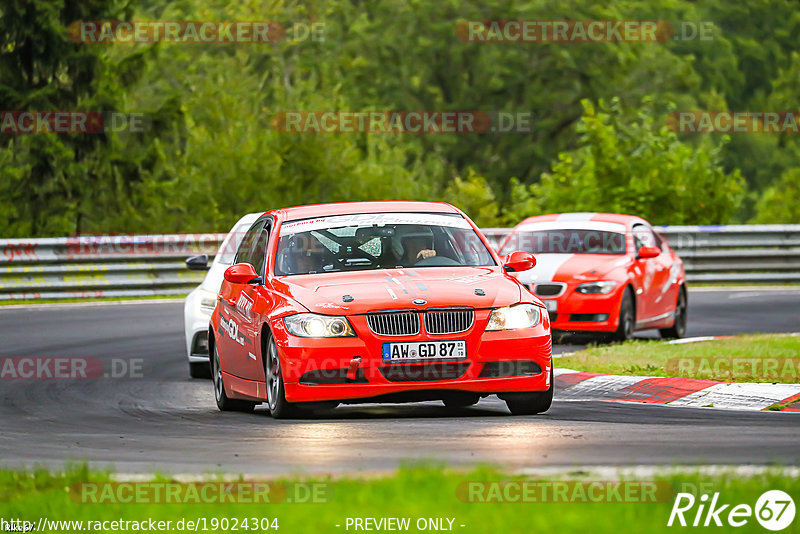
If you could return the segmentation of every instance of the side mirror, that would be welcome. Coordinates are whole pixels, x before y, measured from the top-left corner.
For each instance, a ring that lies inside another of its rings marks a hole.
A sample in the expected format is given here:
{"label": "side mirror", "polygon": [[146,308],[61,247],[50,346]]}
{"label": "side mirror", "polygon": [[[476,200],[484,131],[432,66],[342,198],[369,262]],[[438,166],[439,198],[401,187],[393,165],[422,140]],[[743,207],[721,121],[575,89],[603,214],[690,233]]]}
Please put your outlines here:
{"label": "side mirror", "polygon": [[659,247],[651,246],[642,246],[638,251],[637,255],[637,259],[646,259],[658,257],[661,253],[661,249]]}
{"label": "side mirror", "polygon": [[258,284],[263,283],[262,278],[255,271],[253,266],[248,263],[239,263],[233,265],[225,270],[224,275],[224,279],[230,283],[243,284]]}
{"label": "side mirror", "polygon": [[199,271],[204,270],[208,270],[208,259],[209,259],[207,254],[202,254],[198,255],[192,256],[185,260],[185,264],[189,270],[195,270]]}
{"label": "side mirror", "polygon": [[536,265],[536,260],[533,254],[522,251],[515,251],[506,256],[503,261],[505,270],[511,272],[519,272],[528,270],[532,268]]}

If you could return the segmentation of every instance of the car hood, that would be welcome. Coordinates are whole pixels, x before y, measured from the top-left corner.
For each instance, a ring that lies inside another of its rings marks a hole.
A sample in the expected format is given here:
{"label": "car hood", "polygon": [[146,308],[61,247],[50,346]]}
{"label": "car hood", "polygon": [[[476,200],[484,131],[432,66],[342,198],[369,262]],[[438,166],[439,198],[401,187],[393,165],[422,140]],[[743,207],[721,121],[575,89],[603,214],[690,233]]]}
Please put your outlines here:
{"label": "car hood", "polygon": [[521,273],[517,276],[519,281],[526,285],[531,283],[553,281],[564,282],[597,280],[607,275],[612,271],[627,264],[630,259],[625,255],[583,254],[536,254],[537,265],[532,269]]}
{"label": "car hood", "polygon": [[[276,279],[276,288],[312,312],[327,314],[362,314],[370,311],[394,309],[422,309],[455,306],[469,306],[477,309],[504,306],[519,302],[521,297],[520,286],[506,276],[499,267],[431,267],[416,269],[404,269],[287,276]],[[423,299],[426,304],[413,304],[414,299]],[[343,300],[345,294],[354,298],[350,303]],[[481,289],[485,295],[476,295],[476,289]]]}

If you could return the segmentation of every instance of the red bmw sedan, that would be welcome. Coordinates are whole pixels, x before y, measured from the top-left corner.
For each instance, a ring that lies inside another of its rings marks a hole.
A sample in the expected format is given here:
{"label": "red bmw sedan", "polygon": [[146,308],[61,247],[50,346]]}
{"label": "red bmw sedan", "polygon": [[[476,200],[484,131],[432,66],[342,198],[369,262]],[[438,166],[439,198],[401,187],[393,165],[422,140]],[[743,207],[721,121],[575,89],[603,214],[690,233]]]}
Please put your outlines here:
{"label": "red bmw sedan", "polygon": [[508,273],[529,270],[536,261],[531,253],[515,252],[499,259],[470,218],[449,204],[422,202],[358,202],[277,209],[263,214],[249,229],[225,275],[209,330],[209,345],[216,402],[220,409],[249,411],[264,401],[275,418],[291,417],[321,406],[342,403],[442,400],[446,406],[461,407],[477,403],[481,397],[498,394],[513,414],[534,414],[549,410],[553,395],[550,323],[544,304]]}
{"label": "red bmw sedan", "polygon": [[618,340],[629,340],[636,330],[659,329],[662,337],[679,338],[685,336],[688,300],[683,262],[645,219],[636,216],[602,213],[565,213],[531,217],[518,224],[500,245],[499,251],[521,250],[536,254],[537,267],[515,276],[533,293],[542,299],[550,313],[552,329],[558,332],[589,332],[610,334]]}

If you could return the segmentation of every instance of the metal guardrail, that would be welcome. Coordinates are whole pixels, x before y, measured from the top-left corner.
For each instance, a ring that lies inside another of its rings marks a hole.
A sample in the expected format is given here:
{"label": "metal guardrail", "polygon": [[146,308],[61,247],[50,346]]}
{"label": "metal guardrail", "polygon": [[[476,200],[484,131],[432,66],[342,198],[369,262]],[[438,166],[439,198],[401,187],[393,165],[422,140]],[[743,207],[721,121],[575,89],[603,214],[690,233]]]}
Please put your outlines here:
{"label": "metal guardrail", "polygon": [[[203,280],[205,272],[189,271],[182,260],[190,255],[204,253],[214,256],[226,234],[177,234],[170,235],[112,236],[0,240],[0,301],[36,299],[55,299],[105,297],[129,297],[163,295],[184,295]],[[668,226],[656,228],[685,261],[688,282],[721,283],[800,283],[800,225],[742,225],[738,226]],[[483,230],[490,242],[496,247],[511,230],[504,228],[490,228]]]}

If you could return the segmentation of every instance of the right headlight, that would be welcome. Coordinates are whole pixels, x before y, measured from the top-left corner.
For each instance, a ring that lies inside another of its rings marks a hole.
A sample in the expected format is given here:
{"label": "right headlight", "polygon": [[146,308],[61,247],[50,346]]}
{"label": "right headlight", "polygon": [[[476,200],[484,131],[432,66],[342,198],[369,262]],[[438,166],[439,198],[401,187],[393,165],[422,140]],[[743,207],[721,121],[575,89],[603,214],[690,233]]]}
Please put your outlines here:
{"label": "right headlight", "polygon": [[615,281],[598,281],[596,282],[591,282],[580,284],[575,291],[584,294],[607,294],[611,292],[617,284]]}
{"label": "right headlight", "polygon": [[350,324],[345,317],[339,316],[329,316],[311,313],[301,313],[294,315],[288,316],[284,318],[284,322],[290,334],[301,337],[317,338],[338,337],[349,337],[356,336]]}
{"label": "right headlight", "polygon": [[538,306],[526,303],[500,308],[493,310],[486,328],[486,331],[508,330],[534,327],[539,324],[541,317],[541,313]]}

